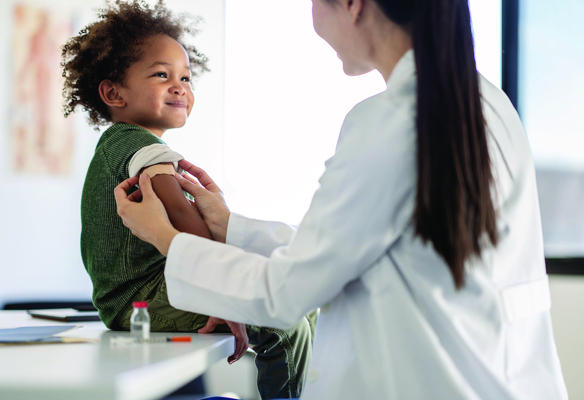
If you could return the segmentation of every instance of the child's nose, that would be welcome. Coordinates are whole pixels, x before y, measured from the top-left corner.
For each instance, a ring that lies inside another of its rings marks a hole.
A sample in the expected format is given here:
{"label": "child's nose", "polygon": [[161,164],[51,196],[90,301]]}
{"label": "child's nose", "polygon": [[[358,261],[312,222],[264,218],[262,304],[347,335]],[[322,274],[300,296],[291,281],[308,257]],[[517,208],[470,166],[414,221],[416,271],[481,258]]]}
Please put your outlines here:
{"label": "child's nose", "polygon": [[186,89],[179,84],[174,83],[170,88],[169,91],[174,94],[181,95],[187,94],[186,93]]}
{"label": "child's nose", "polygon": [[184,95],[186,92],[187,91],[183,88],[179,87],[174,87],[172,90],[174,94],[180,95]]}

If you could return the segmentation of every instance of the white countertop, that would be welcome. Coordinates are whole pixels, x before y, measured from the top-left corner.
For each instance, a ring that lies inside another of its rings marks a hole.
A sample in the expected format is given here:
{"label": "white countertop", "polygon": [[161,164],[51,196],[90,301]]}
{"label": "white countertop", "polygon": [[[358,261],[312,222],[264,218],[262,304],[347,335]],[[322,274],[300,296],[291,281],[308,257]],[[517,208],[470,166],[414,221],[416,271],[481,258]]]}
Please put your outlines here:
{"label": "white countertop", "polygon": [[[214,363],[233,354],[235,343],[233,335],[217,334],[207,335],[153,332],[150,336],[192,336],[192,342],[177,342],[120,346],[110,345],[109,339],[114,336],[128,336],[129,332],[109,331],[102,322],[68,323],[73,326],[83,324],[82,328],[66,332],[58,336],[91,338],[98,339],[99,343],[40,344],[30,345],[0,345],[0,398],[4,400],[13,399],[88,399],[106,399],[127,400],[156,399],[167,395],[203,373]],[[0,311],[0,329],[28,326],[53,325],[63,325],[63,323],[33,318],[22,311]]]}

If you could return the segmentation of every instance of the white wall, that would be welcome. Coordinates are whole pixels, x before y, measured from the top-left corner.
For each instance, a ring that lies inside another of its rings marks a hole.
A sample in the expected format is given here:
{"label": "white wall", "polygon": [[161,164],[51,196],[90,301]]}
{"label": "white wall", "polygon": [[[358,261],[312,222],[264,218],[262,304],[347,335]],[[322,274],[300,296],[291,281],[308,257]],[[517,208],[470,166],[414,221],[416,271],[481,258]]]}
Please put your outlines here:
{"label": "white wall", "polygon": [[[0,137],[0,255],[0,306],[7,301],[45,299],[89,299],[91,295],[91,283],[82,264],[79,247],[80,225],[80,198],[86,170],[100,134],[89,128],[81,111],[73,116],[75,128],[74,145],[74,170],[69,176],[54,177],[37,174],[14,174],[10,162],[11,135],[10,130],[11,94],[19,89],[19,83],[12,80],[11,62],[14,0],[2,0],[0,6],[0,73],[0,126],[3,133]],[[202,76],[195,89],[196,104],[186,127],[168,133],[164,138],[172,147],[179,149],[187,159],[195,160],[215,176],[221,177],[223,161],[222,149],[224,110],[224,2],[219,0],[167,0],[167,4],[177,11],[191,10],[206,19],[194,44],[209,57],[211,71]],[[101,0],[29,0],[26,5],[37,5],[63,14],[72,13],[76,21],[75,33],[95,17],[92,8],[101,5]]]}
{"label": "white wall", "polygon": [[232,210],[255,218],[277,220],[297,225],[306,212],[324,169],[324,161],[333,155],[341,125],[346,114],[357,103],[384,90],[386,86],[380,74],[374,72],[358,77],[346,77],[334,50],[313,31],[311,0],[297,0],[290,2],[267,0],[242,1],[238,0],[226,0],[226,142],[225,153],[226,184],[223,188],[228,202]]}
{"label": "white wall", "polygon": [[[384,90],[386,86],[381,74],[374,72],[356,77],[348,77],[343,73],[342,64],[331,47],[314,32],[311,13],[312,0],[297,0],[290,2],[267,0],[242,1],[238,0],[226,0],[226,105],[225,170],[226,184],[222,187],[232,210],[260,219],[271,219],[297,224],[306,212],[324,169],[324,161],[333,155],[339,131],[346,113],[357,103]],[[501,1],[470,0],[474,29],[478,70],[496,85],[500,87],[501,73]]]}

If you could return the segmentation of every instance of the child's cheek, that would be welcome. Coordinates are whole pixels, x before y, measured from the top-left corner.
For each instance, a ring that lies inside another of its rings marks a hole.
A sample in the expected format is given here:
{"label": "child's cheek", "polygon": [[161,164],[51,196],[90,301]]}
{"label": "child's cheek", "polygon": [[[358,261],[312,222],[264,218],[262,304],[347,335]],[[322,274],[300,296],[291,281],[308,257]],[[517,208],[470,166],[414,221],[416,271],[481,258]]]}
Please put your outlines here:
{"label": "child's cheek", "polygon": [[156,96],[148,96],[147,101],[148,112],[152,112],[157,110],[161,108],[162,106],[163,101]]}

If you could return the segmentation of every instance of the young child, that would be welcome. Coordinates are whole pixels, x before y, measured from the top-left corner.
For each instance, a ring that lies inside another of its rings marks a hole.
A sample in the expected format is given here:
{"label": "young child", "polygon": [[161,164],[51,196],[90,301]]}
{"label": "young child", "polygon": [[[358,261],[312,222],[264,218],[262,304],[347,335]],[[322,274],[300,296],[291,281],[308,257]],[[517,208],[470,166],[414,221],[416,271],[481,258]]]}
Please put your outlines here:
{"label": "young child", "polygon": [[[131,234],[117,214],[113,190],[121,181],[144,172],[151,176],[153,188],[164,204],[172,224],[179,230],[210,238],[210,234],[202,218],[186,198],[173,175],[182,156],[169,148],[161,139],[166,130],[183,126],[191,111],[194,100],[190,82],[193,74],[206,70],[206,58],[182,40],[186,36],[194,36],[196,30],[185,16],[176,19],[161,1],[153,8],[140,1],[124,2],[119,0],[100,11],[98,21],[89,25],[63,47],[65,115],[69,115],[79,107],[89,113],[89,123],[95,126],[110,125],[100,138],[87,173],[82,195],[81,214],[82,223],[81,250],[84,264],[93,284],[93,301],[108,329],[128,330],[133,301],[148,301],[152,331],[196,331],[206,325],[209,317],[175,309],[169,304],[164,277],[165,259],[154,247]],[[286,330],[246,326],[250,342],[257,354],[258,386],[262,398],[290,398],[299,397],[311,352],[311,336],[308,322],[304,320],[292,329]]]}

